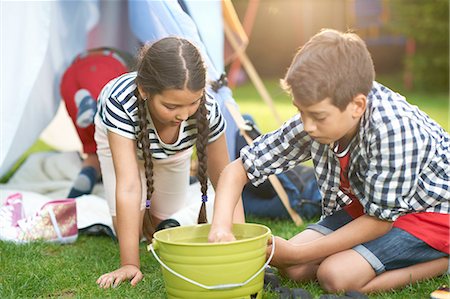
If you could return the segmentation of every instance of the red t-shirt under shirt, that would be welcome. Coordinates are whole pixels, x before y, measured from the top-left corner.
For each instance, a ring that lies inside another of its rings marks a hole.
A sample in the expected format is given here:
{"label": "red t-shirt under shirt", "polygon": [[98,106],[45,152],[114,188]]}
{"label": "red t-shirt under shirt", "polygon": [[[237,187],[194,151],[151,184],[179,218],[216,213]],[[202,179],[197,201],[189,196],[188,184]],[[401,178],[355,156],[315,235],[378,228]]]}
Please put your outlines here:
{"label": "red t-shirt under shirt", "polygon": [[[441,213],[422,212],[420,213],[411,213],[400,217],[394,222],[393,226],[404,230],[423,241],[436,250],[450,254],[449,237],[450,239],[450,215]],[[339,160],[341,169],[340,174],[340,190],[352,199],[352,202],[343,208],[350,214],[350,216],[354,219],[364,214],[364,209],[355,195],[351,190],[348,178],[348,173],[350,156],[349,147],[348,147],[342,151],[336,147],[335,152]]]}
{"label": "red t-shirt under shirt", "polygon": [[340,166],[340,190],[349,197],[353,201],[348,205],[346,205],[343,209],[347,211],[352,218],[354,219],[360,216],[364,215],[364,209],[360,203],[360,202],[356,196],[352,191],[349,183],[348,174],[350,156],[349,147],[343,150],[342,151],[339,147],[335,148],[335,153],[339,160]]}

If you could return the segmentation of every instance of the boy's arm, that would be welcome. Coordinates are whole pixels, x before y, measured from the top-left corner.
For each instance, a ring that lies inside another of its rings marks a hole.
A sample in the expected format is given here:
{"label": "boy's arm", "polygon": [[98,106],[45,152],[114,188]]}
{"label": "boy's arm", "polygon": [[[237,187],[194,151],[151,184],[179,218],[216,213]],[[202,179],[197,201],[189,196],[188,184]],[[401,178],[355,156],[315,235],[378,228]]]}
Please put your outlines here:
{"label": "boy's arm", "polygon": [[[392,226],[392,222],[385,221],[368,215],[363,215],[354,220],[332,233],[315,240],[306,243],[298,244],[279,238],[275,238],[275,254],[272,260],[271,265],[278,267],[286,267],[310,262],[317,259],[324,258],[341,251],[349,249],[357,245],[377,238],[388,232]],[[271,246],[268,247],[268,252],[271,252]]]}
{"label": "boy's arm", "polygon": [[215,199],[213,220],[209,237],[209,242],[221,242],[234,240],[234,237],[231,232],[233,215],[235,208],[240,198],[243,189],[248,180],[246,171],[243,166],[241,159],[237,159],[226,166],[219,178]]}

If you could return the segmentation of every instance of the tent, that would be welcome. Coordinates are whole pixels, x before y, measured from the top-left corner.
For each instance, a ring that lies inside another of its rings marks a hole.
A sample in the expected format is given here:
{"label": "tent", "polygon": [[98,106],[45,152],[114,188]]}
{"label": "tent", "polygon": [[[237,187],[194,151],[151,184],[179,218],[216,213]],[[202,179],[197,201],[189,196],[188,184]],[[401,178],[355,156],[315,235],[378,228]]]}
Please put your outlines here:
{"label": "tent", "polygon": [[[217,80],[224,70],[223,57],[223,33],[221,1],[182,1],[189,15],[176,0],[164,1],[139,0],[119,1],[92,1],[2,2],[1,19],[1,55],[0,154],[0,177],[4,175],[24,152],[34,143],[53,118],[60,104],[59,85],[61,75],[76,55],[88,47],[99,46],[109,46],[135,53],[140,43],[152,41],[165,36],[176,35],[188,38],[200,48],[207,64],[209,80]],[[224,105],[226,101],[235,105],[230,88],[220,88],[216,95],[228,124],[227,137],[231,158],[235,158],[234,143],[237,128]]]}
{"label": "tent", "polygon": [[[224,71],[224,32],[232,46],[264,100],[272,109],[276,118],[280,120],[274,109],[272,101],[254,68],[244,51],[246,43],[242,46],[239,42],[239,37],[247,41],[230,0],[216,1],[197,1],[193,0],[181,1],[154,1],[150,0],[106,1],[91,0],[87,1],[14,2],[2,2],[1,19],[1,58],[0,153],[0,178],[5,174],[17,160],[36,140],[54,117],[60,104],[59,85],[62,74],[76,55],[87,48],[102,46],[113,47],[134,53],[140,44],[168,36],[175,35],[187,38],[199,47],[207,65],[207,79],[211,81],[218,80]],[[226,135],[230,158],[236,158],[236,135],[239,130],[243,133],[243,128],[238,126],[230,111],[237,110],[237,106],[228,87],[224,86],[214,93],[227,122]],[[287,209],[291,211],[287,197],[279,195]],[[56,140],[56,144],[67,142],[65,138]],[[296,223],[302,222],[297,214],[297,219]]]}

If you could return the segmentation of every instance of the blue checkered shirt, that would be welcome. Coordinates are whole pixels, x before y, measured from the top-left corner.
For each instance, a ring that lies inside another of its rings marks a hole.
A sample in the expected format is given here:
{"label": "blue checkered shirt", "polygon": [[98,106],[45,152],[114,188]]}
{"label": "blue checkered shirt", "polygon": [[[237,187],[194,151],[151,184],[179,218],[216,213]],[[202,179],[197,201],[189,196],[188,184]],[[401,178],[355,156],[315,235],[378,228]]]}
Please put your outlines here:
{"label": "blue checkered shirt", "polygon": [[[384,220],[393,221],[398,217],[407,213],[425,211],[430,212],[449,213],[450,207],[450,135],[426,114],[407,102],[404,97],[375,82],[368,96],[368,105],[360,123],[360,129],[351,142],[350,147],[351,154],[348,175],[352,191],[359,199],[367,214]],[[340,181],[340,164],[333,150],[333,145],[325,145],[313,140],[304,130],[300,116],[296,115],[285,123],[276,131],[260,136],[252,146],[246,146],[241,150],[240,155],[250,180],[255,187],[265,181],[269,175],[282,173],[307,160],[312,159],[318,184],[322,195],[322,212],[324,216],[330,215],[352,201],[339,189]]]}

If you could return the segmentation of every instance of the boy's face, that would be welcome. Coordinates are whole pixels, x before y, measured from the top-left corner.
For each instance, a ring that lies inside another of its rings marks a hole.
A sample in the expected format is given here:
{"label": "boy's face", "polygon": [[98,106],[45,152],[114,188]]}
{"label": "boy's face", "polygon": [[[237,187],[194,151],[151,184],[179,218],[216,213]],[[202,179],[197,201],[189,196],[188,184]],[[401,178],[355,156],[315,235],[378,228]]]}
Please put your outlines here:
{"label": "boy's face", "polygon": [[346,108],[342,111],[331,103],[331,99],[327,98],[315,104],[307,106],[303,106],[299,102],[294,100],[293,103],[297,108],[299,112],[304,125],[304,129],[311,138],[322,144],[330,144],[337,141],[346,145],[353,137],[357,132],[360,119],[365,110],[366,98],[363,96],[357,96],[348,104]]}

